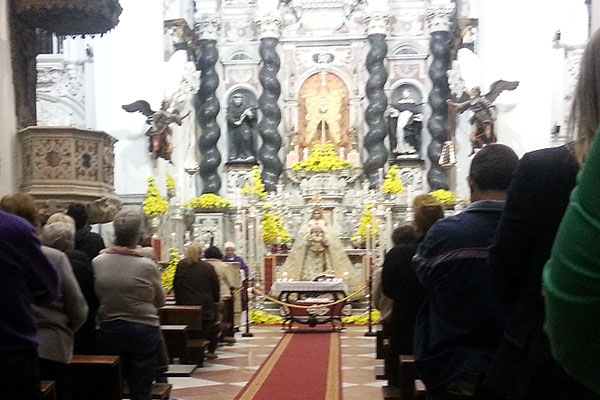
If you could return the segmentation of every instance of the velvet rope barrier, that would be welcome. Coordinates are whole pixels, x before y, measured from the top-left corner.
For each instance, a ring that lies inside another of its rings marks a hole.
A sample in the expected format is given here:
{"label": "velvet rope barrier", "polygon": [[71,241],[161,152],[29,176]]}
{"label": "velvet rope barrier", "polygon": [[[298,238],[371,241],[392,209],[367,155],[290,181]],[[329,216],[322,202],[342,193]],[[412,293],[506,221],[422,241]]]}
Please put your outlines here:
{"label": "velvet rope barrier", "polygon": [[347,296],[346,297],[331,303],[311,305],[312,306],[305,306],[284,302],[268,295],[257,289],[253,288],[252,290],[258,294],[275,303],[280,305],[284,305],[291,308],[308,309],[320,308],[329,307],[343,302],[353,297],[367,288],[369,286],[363,286],[362,288]]}

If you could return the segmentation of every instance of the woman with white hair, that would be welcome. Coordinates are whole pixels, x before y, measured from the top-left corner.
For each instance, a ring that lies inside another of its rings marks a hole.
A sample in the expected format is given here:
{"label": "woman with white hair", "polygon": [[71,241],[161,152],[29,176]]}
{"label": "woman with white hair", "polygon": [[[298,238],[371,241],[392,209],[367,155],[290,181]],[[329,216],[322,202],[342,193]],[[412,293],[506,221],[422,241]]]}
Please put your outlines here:
{"label": "woman with white hair", "polygon": [[166,296],[158,267],[154,261],[146,257],[136,248],[141,236],[142,215],[133,211],[121,211],[114,217],[114,228],[115,238],[114,245],[108,248],[92,261],[95,279],[95,290],[100,302],[98,314],[101,323],[98,338],[98,347],[102,354],[117,355],[121,357],[123,368],[123,377],[129,384],[132,400],[149,400],[151,396],[151,389],[155,374],[155,359],[161,341],[157,308],[164,306]]}
{"label": "woman with white hair", "polygon": [[58,400],[66,400],[71,399],[71,376],[69,366],[73,354],[74,334],[84,322],[87,316],[88,307],[75,277],[71,266],[66,254],[74,249],[74,227],[64,222],[56,222],[45,226],[41,229],[42,251],[58,270],[61,282],[60,295],[53,303],[43,306],[33,305],[34,314],[38,328],[38,336],[40,343],[38,350],[39,356],[40,375],[43,380],[55,380]]}

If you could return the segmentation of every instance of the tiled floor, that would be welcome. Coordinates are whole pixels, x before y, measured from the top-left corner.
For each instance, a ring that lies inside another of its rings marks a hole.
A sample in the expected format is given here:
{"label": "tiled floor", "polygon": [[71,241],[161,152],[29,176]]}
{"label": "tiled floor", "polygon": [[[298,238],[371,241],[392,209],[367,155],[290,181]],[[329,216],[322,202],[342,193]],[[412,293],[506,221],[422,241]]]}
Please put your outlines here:
{"label": "tiled floor", "polygon": [[[251,330],[255,337],[250,338],[243,338],[240,334],[236,334],[237,343],[230,347],[220,347],[217,352],[219,358],[210,362],[206,362],[204,368],[198,368],[191,378],[170,378],[169,382],[173,384],[172,398],[180,400],[229,400],[234,398],[251,378],[278,342],[283,334],[279,327],[269,326],[260,326]],[[381,388],[386,381],[375,381],[375,366],[382,365],[382,360],[375,360],[375,337],[364,337],[365,327],[357,327],[349,326],[342,334],[341,348],[342,352],[342,376],[343,400],[381,399]]]}

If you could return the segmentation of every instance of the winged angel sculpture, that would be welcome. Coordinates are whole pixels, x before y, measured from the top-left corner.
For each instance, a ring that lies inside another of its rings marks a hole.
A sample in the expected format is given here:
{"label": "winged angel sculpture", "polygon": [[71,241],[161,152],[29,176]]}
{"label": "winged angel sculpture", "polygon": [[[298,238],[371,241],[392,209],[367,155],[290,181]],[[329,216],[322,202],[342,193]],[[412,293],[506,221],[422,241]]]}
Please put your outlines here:
{"label": "winged angel sculpture", "polygon": [[519,84],[519,81],[510,81],[498,80],[491,85],[488,94],[482,95],[479,87],[475,87],[468,93],[465,91],[457,103],[448,101],[448,104],[454,107],[455,111],[461,114],[469,109],[473,114],[469,121],[473,127],[470,135],[470,139],[472,146],[472,154],[478,149],[488,144],[497,142],[497,138],[494,131],[494,124],[497,114],[495,107],[493,103],[502,92],[506,90],[515,90]]}
{"label": "winged angel sculpture", "polygon": [[155,160],[160,157],[172,163],[171,156],[173,150],[172,141],[172,132],[169,125],[175,123],[181,127],[182,122],[189,114],[189,113],[181,117],[178,109],[169,110],[170,102],[166,100],[162,102],[160,110],[156,111],[152,110],[149,103],[143,100],[139,100],[121,107],[128,112],[140,112],[147,117],[146,123],[150,125],[149,129],[147,130],[146,135],[150,138],[149,151],[152,155],[152,159]]}

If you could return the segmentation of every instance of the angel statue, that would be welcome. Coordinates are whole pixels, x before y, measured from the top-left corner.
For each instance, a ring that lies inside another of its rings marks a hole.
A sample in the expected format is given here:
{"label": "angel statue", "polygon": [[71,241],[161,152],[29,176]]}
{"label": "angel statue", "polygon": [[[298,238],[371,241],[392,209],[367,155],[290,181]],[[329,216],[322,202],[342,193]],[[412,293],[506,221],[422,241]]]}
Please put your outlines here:
{"label": "angel statue", "polygon": [[488,144],[497,142],[497,138],[494,131],[494,124],[497,114],[495,107],[493,103],[504,90],[515,90],[520,83],[517,81],[509,81],[499,80],[490,85],[490,90],[486,95],[481,95],[481,91],[479,87],[474,87],[467,95],[466,91],[456,103],[448,101],[448,104],[454,106],[456,112],[461,114],[467,110],[471,110],[473,114],[469,121],[472,125],[472,129],[470,139],[472,146],[472,154],[478,149]]}
{"label": "angel statue", "polygon": [[311,281],[320,276],[325,275],[346,279],[349,287],[354,287],[356,283],[353,274],[352,264],[345,252],[343,244],[323,217],[323,210],[317,206],[312,209],[311,217],[300,229],[290,252],[280,271],[280,277],[290,278],[296,280]]}
{"label": "angel statue", "polygon": [[165,100],[161,104],[161,108],[157,111],[153,111],[147,101],[139,100],[129,104],[121,106],[126,112],[134,112],[139,111],[147,117],[146,123],[150,125],[149,129],[147,130],[146,135],[150,138],[149,151],[152,155],[152,159],[155,160],[160,157],[172,163],[171,156],[173,149],[171,137],[172,133],[170,126],[171,122],[181,126],[183,121],[189,114],[189,112],[185,115],[181,117],[178,109],[169,110],[170,102]]}

